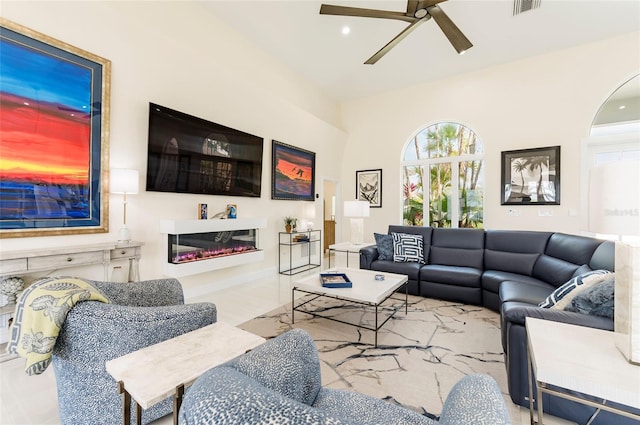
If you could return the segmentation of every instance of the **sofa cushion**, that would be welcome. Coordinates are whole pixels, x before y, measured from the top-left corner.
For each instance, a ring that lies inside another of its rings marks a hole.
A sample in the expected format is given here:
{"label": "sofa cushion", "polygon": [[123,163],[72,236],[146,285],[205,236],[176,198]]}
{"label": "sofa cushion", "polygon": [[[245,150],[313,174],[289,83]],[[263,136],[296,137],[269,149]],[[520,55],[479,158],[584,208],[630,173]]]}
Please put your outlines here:
{"label": "sofa cushion", "polygon": [[559,233],[554,233],[549,239],[547,246],[544,253],[549,256],[561,259],[577,265],[587,264],[591,260],[592,256],[602,241],[594,238],[567,234]]}
{"label": "sofa cushion", "polygon": [[553,284],[553,286],[558,287],[572,278],[579,267],[578,265],[567,261],[546,255],[541,255],[536,262],[533,269],[533,276],[546,282]]}
{"label": "sofa cushion", "polygon": [[500,284],[499,289],[500,302],[502,303],[515,301],[535,305],[537,306],[540,302],[544,301],[549,294],[552,293],[555,287],[548,285],[544,286],[540,285],[513,281],[505,281]]}
{"label": "sofa cushion", "polygon": [[615,275],[611,274],[602,282],[591,287],[581,290],[576,290],[577,294],[572,299],[570,303],[565,307],[565,311],[570,311],[584,314],[605,317],[613,320],[614,312],[614,301]]}
{"label": "sofa cushion", "polygon": [[552,234],[551,232],[525,231],[499,230],[486,230],[486,235],[485,248],[490,250],[517,253],[543,253],[548,241]]}
{"label": "sofa cushion", "polygon": [[452,285],[457,286],[476,287],[480,287],[482,271],[478,269],[467,267],[440,265],[424,265],[420,270],[420,282],[432,282]]}
{"label": "sofa cushion", "polygon": [[507,281],[513,281],[526,283],[528,284],[541,286],[545,288],[549,286],[547,283],[533,277],[510,272],[491,270],[485,270],[482,275],[482,285],[483,289],[493,292],[497,294],[499,292],[499,288],[502,282]]}
{"label": "sofa cushion", "polygon": [[509,272],[528,276],[532,276],[535,263],[539,256],[539,253],[515,253],[486,249],[484,255],[484,270],[495,270]]}
{"label": "sofa cushion", "polygon": [[546,308],[564,309],[564,308],[571,300],[576,293],[571,294],[578,288],[583,285],[587,285],[584,288],[593,286],[604,281],[612,273],[606,270],[595,270],[576,277],[570,280],[558,288],[543,301],[539,305],[539,307]]}
{"label": "sofa cushion", "polygon": [[394,251],[393,248],[393,239],[391,235],[389,235],[374,233],[374,237],[376,242],[376,246],[378,251],[378,260],[393,260]]}
{"label": "sofa cushion", "polygon": [[393,262],[411,262],[424,263],[425,261],[423,245],[423,239],[422,235],[398,233],[392,233],[393,241]]}
{"label": "sofa cushion", "polygon": [[480,229],[463,229],[437,228],[433,230],[430,255],[427,263],[454,266],[470,267],[482,270],[484,250],[484,231]]}
{"label": "sofa cushion", "polygon": [[407,276],[409,280],[415,281],[417,282],[419,278],[419,272],[422,265],[421,263],[400,263],[391,261],[381,260],[376,260],[371,263],[371,270],[393,273],[401,274]]}

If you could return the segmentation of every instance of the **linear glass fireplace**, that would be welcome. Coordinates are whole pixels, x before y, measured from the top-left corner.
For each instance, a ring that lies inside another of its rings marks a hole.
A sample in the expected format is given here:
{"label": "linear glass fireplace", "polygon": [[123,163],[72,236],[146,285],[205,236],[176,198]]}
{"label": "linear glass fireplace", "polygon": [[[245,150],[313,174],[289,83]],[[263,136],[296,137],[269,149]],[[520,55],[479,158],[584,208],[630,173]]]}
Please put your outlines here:
{"label": "linear glass fireplace", "polygon": [[201,233],[173,234],[168,234],[168,262],[174,264],[191,263],[189,262],[208,260],[223,257],[248,253],[257,250],[257,233],[256,229],[245,229],[243,230],[217,231]]}

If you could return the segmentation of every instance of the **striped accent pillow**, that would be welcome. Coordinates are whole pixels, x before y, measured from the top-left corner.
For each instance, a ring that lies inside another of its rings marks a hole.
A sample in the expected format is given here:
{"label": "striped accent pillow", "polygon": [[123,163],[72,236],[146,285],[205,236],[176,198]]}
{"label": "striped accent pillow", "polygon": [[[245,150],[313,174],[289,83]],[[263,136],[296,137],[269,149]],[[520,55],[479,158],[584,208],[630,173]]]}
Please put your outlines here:
{"label": "striped accent pillow", "polygon": [[398,233],[392,233],[393,243],[393,262],[416,262],[424,264],[425,262],[424,256],[423,239],[422,235]]}
{"label": "striped accent pillow", "polygon": [[537,306],[544,308],[564,309],[571,301],[576,294],[581,291],[575,291],[578,289],[586,289],[587,287],[591,287],[606,280],[613,273],[607,270],[595,270],[580,275],[573,278],[558,288]]}

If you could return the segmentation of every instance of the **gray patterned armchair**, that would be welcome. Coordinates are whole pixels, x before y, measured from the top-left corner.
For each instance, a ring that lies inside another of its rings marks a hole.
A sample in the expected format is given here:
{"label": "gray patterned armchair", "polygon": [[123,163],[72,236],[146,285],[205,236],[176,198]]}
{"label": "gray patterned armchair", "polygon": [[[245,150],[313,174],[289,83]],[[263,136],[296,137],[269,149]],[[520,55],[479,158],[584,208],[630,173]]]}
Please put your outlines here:
{"label": "gray patterned armchair", "polygon": [[[180,335],[216,322],[217,316],[216,306],[211,303],[185,304],[181,284],[175,279],[160,279],[133,283],[91,282],[110,299],[111,304],[89,301],[79,303],[68,313],[54,348],[52,361],[56,378],[60,419],[66,425],[122,424],[122,402],[115,380],[106,372],[105,362],[145,347]],[[142,420],[145,424],[170,413],[173,407],[170,398],[143,412]]]}
{"label": "gray patterned armchair", "polygon": [[179,413],[179,425],[201,425],[220,424],[229,425],[252,424],[328,424],[461,425],[507,425],[511,423],[503,397],[495,381],[487,375],[468,375],[456,384],[448,396],[439,423],[413,411],[379,399],[355,392],[321,387],[319,358],[313,339],[304,330],[295,329],[277,337],[224,365],[211,369],[200,377],[188,390]]}

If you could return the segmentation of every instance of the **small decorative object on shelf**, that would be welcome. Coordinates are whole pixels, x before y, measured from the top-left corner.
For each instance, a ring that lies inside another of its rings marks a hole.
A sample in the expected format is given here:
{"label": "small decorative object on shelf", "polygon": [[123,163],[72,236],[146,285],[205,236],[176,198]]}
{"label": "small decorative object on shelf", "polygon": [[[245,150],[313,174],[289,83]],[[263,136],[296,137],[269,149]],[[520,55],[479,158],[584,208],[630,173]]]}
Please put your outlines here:
{"label": "small decorative object on shelf", "polygon": [[287,233],[292,233],[290,232],[295,231],[297,220],[296,218],[291,217],[287,216],[284,220],[285,225],[285,229]]}
{"label": "small decorative object on shelf", "polygon": [[352,288],[352,283],[348,277],[343,273],[323,273],[319,275],[323,287],[328,288]]}
{"label": "small decorative object on shelf", "polygon": [[293,242],[309,242],[310,240],[309,235],[305,234],[298,234],[293,237]]}
{"label": "small decorative object on shelf", "polygon": [[237,205],[235,204],[227,204],[227,218],[232,219],[236,219],[237,217]]}
{"label": "small decorative object on shelf", "polygon": [[6,296],[9,304],[15,304],[17,299],[17,294],[22,290],[24,286],[24,282],[22,278],[18,277],[10,277],[3,279],[0,283],[0,293]]}
{"label": "small decorative object on shelf", "polygon": [[203,203],[199,203],[201,204],[198,204],[198,219],[201,219],[206,220],[208,217],[208,205]]}

